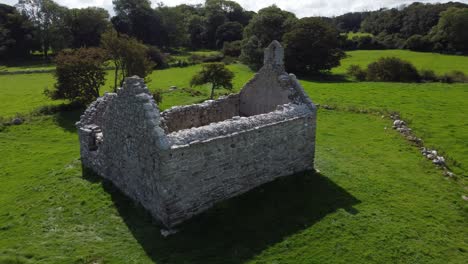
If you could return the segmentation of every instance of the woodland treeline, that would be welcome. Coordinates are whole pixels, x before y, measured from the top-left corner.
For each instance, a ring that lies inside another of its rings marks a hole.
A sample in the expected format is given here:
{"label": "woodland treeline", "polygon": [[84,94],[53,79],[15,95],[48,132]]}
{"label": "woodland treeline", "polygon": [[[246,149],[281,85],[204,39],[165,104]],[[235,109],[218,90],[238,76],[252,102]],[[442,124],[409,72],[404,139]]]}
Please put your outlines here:
{"label": "woodland treeline", "polygon": [[[51,0],[20,0],[15,6],[0,4],[0,59],[6,60],[27,57],[34,53],[40,53],[44,58],[63,49],[100,46],[102,33],[111,29],[134,38],[146,45],[155,47],[168,53],[181,46],[192,50],[203,49],[212,49],[223,50],[226,56],[238,57],[254,68],[260,63],[262,49],[274,39],[284,42],[286,34],[295,31],[296,35],[288,34],[289,43],[304,47],[306,43],[294,43],[300,41],[307,40],[307,33],[311,38],[316,32],[311,29],[322,31],[328,37],[314,36],[323,39],[322,44],[331,48],[333,53],[337,54],[337,49],[379,49],[402,48],[425,51],[452,52],[468,52],[468,5],[455,2],[440,4],[429,4],[415,3],[397,8],[366,12],[354,12],[334,17],[306,18],[298,19],[294,14],[271,5],[256,12],[246,10],[236,2],[223,0],[206,0],[205,4],[193,5],[184,4],[173,7],[160,4],[153,8],[149,0],[113,0],[115,16],[111,17],[106,9],[95,7],[72,9],[62,6]],[[371,34],[359,34],[352,38],[345,37],[347,32],[366,32]]]}

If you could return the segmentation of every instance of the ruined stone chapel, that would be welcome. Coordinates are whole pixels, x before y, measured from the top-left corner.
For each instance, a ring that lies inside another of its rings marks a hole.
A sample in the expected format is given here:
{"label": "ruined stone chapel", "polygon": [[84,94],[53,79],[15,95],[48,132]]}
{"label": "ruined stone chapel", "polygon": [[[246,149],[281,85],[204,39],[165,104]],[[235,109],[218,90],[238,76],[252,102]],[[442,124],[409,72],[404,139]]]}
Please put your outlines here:
{"label": "ruined stone chapel", "polygon": [[125,194],[148,210],[156,220],[166,227],[170,228],[209,208],[219,201],[238,195],[279,177],[291,175],[297,172],[313,169],[316,121],[316,107],[306,94],[294,75],[285,73],[283,61],[284,52],[279,42],[275,41],[265,49],[264,65],[259,71],[242,89],[239,94],[233,94],[193,105],[173,107],[161,113],[143,81],[137,77],[127,78],[117,93],[107,93],[89,106],[77,124],[79,135],[82,164],[111,182]]}

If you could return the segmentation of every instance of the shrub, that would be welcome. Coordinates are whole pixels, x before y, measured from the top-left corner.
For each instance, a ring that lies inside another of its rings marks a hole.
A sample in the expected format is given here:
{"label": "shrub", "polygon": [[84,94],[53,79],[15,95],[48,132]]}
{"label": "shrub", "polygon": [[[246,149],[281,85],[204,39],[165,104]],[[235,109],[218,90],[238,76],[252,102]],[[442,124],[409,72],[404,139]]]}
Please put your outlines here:
{"label": "shrub", "polygon": [[418,82],[420,79],[419,73],[416,69],[411,63],[395,57],[384,57],[368,65],[367,72],[367,79],[371,81],[396,82]]}
{"label": "shrub", "polygon": [[431,82],[435,82],[439,80],[438,76],[437,76],[433,70],[421,70],[420,73],[420,77],[422,81]]}
{"label": "shrub", "polygon": [[66,99],[86,104],[90,103],[100,95],[100,88],[105,82],[105,69],[107,57],[106,53],[103,49],[95,48],[82,48],[75,50],[68,50],[60,52],[55,59],[56,65],[56,70],[54,76],[56,79],[55,90],[50,91],[46,89],[44,93],[52,99]]}
{"label": "shrub", "polygon": [[350,65],[347,70],[347,74],[355,78],[355,79],[359,81],[363,81],[366,79],[366,75],[367,75],[366,71],[363,69],[358,65]]}
{"label": "shrub", "polygon": [[459,71],[452,71],[450,72],[445,74],[440,77],[441,82],[450,83],[454,83],[459,82],[461,83],[468,82],[468,78],[463,72]]}
{"label": "shrub", "polygon": [[431,49],[431,44],[428,38],[424,36],[420,35],[414,35],[412,36],[406,40],[405,47],[410,50],[417,51],[426,51]]}
{"label": "shrub", "polygon": [[241,53],[241,46],[242,42],[240,41],[234,41],[232,42],[224,42],[223,48],[222,51],[225,56],[235,57],[239,57]]}
{"label": "shrub", "polygon": [[155,103],[159,105],[162,101],[163,99],[162,92],[159,90],[155,90],[152,94],[152,96],[155,101]]}

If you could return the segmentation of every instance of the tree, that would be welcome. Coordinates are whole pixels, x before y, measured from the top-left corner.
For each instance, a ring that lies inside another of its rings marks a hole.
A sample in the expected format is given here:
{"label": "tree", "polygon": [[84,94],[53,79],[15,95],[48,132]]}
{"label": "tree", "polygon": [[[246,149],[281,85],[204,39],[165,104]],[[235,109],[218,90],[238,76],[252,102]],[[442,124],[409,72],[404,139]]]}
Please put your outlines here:
{"label": "tree", "polygon": [[124,34],[119,35],[115,30],[110,30],[103,34],[101,38],[102,46],[108,53],[114,65],[114,90],[116,90],[119,83],[121,86],[125,78],[135,75],[145,78],[153,71],[155,64],[149,59],[149,48],[137,40]]}
{"label": "tree", "polygon": [[163,42],[166,46],[171,47],[176,47],[184,45],[188,42],[188,30],[186,26],[185,21],[184,13],[179,9],[175,7],[170,7],[160,4],[156,10],[161,18],[162,24],[162,35],[165,39],[160,42]]}
{"label": "tree", "polygon": [[233,72],[226,68],[223,63],[208,63],[202,65],[202,70],[193,76],[190,82],[190,86],[200,86],[206,84],[211,83],[211,93],[210,98],[213,99],[214,97],[214,89],[225,88],[231,91],[232,87],[232,80],[234,76]]}
{"label": "tree", "polygon": [[27,17],[17,12],[15,8],[11,6],[0,4],[0,58],[4,59],[11,58],[19,58],[28,56],[34,44],[33,39],[33,29],[32,24],[28,21]]}
{"label": "tree", "polygon": [[245,29],[244,35],[244,39],[248,39],[253,36],[256,36],[261,44],[262,48],[266,47],[268,45],[274,40],[282,41],[283,35],[287,32],[291,30],[293,25],[297,19],[294,14],[283,10],[274,5],[269,7],[259,10],[258,14],[253,17],[249,24]]}
{"label": "tree", "polygon": [[73,37],[72,46],[76,48],[83,47],[92,47],[99,46],[100,42],[100,37],[107,29],[110,25],[109,20],[109,14],[106,10],[102,8],[92,7],[80,9],[71,9],[70,12],[70,21],[69,21],[72,34]]}
{"label": "tree", "polygon": [[69,46],[71,39],[71,34],[66,22],[67,20],[68,12],[67,8],[59,5],[51,0],[20,0],[16,6],[22,13],[26,15],[33,24],[37,32],[36,35],[39,39],[44,57],[47,58],[49,49],[51,49],[58,51]]}
{"label": "tree", "polygon": [[114,0],[113,3],[116,16],[111,19],[111,21],[115,29],[119,32],[136,38],[146,44],[150,45],[167,46],[167,38],[164,34],[163,27],[163,23],[160,15],[156,10],[152,9],[150,1],[146,0]]}
{"label": "tree", "polygon": [[307,74],[314,74],[324,70],[328,70],[340,64],[340,60],[345,57],[345,53],[338,48],[339,43],[338,40],[339,32],[328,23],[319,18],[303,18],[296,23],[294,29],[284,35],[286,66],[289,71]]}
{"label": "tree", "polygon": [[464,51],[468,51],[468,8],[450,8],[445,11],[441,13],[440,19],[437,25],[433,29],[431,33],[431,37],[433,42],[440,43],[450,50]]}
{"label": "tree", "polygon": [[218,48],[222,48],[225,41],[226,42],[230,42],[243,39],[242,38],[243,26],[238,22],[227,22],[217,28],[216,35],[216,45]]}
{"label": "tree", "polygon": [[63,51],[58,54],[55,59],[56,65],[56,71],[54,75],[56,79],[55,90],[51,91],[46,90],[46,94],[53,99],[66,99],[86,104],[91,102],[100,96],[100,88],[105,82],[105,68],[107,56],[104,50],[97,48],[79,48],[81,49]]}
{"label": "tree", "polygon": [[260,69],[263,64],[263,46],[259,40],[256,36],[251,36],[251,37],[242,41],[242,47],[241,51],[240,60],[250,68],[255,71],[259,69]]}
{"label": "tree", "polygon": [[274,5],[269,7],[259,10],[258,14],[253,17],[248,26],[245,27],[244,32],[242,49],[241,60],[248,65],[251,69],[256,70],[261,67],[263,60],[263,49],[274,40],[282,41],[284,34],[292,29],[294,24],[297,19],[294,14],[282,10]]}

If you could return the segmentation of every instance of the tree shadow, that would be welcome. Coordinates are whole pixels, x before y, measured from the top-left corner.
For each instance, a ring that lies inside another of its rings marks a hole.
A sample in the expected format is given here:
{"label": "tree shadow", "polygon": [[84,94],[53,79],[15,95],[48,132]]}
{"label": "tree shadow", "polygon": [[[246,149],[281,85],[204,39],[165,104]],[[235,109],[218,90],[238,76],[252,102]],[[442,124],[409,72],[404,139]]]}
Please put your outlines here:
{"label": "tree shadow", "polygon": [[[165,238],[160,235],[160,226],[156,225],[147,211],[128,198],[109,182],[103,182],[106,191],[110,193],[119,212],[129,229],[151,259],[158,263],[230,263],[235,264],[242,263],[260,253],[272,245],[313,225],[328,214],[342,208],[351,214],[358,214],[357,210],[352,207],[360,202],[345,190],[326,177],[310,171],[278,179],[237,197],[221,202],[212,208],[177,227],[178,233]],[[84,175],[85,178],[95,181],[97,176]],[[84,174],[93,173],[87,170]]]}
{"label": "tree shadow", "polygon": [[55,122],[57,125],[61,127],[65,130],[69,132],[77,133],[77,129],[75,125],[75,123],[79,121],[82,114],[84,110],[82,109],[76,109],[78,110],[66,111],[61,111],[55,114],[54,116]]}

